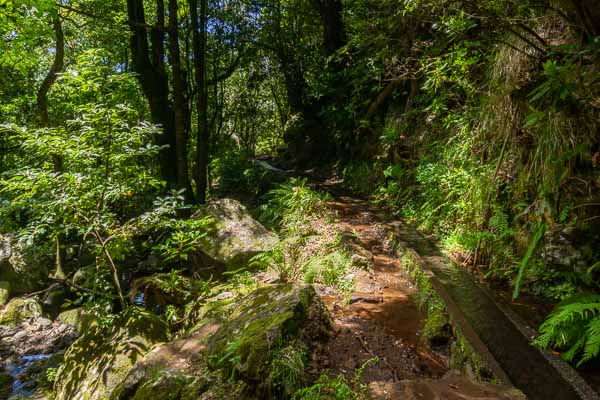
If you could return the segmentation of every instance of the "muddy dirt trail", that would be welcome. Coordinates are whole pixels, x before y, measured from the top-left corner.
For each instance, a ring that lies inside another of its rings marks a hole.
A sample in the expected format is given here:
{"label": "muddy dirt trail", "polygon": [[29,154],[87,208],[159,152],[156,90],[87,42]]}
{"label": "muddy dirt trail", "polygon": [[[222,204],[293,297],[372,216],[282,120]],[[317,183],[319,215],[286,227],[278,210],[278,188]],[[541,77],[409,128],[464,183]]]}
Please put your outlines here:
{"label": "muddy dirt trail", "polygon": [[356,271],[354,278],[354,290],[349,299],[339,296],[323,295],[336,324],[336,337],[330,344],[331,363],[330,367],[334,372],[343,374],[350,379],[354,379],[354,370],[370,358],[378,357],[380,362],[366,367],[362,376],[365,383],[376,381],[396,381],[412,377],[441,377],[447,370],[444,355],[434,352],[422,343],[419,336],[425,316],[414,301],[416,291],[401,267],[399,260],[394,257],[388,231],[362,201],[345,198],[330,202],[331,210],[335,213],[346,242],[371,265],[369,269]]}
{"label": "muddy dirt trail", "polygon": [[454,371],[449,371],[448,348],[443,346],[434,350],[421,339],[420,334],[425,318],[424,312],[420,310],[415,301],[416,291],[395,254],[392,246],[393,228],[381,222],[376,215],[376,210],[371,209],[368,202],[343,196],[329,202],[330,209],[335,216],[347,244],[358,254],[367,261],[370,267],[356,272],[354,278],[354,290],[348,299],[325,292],[321,294],[332,315],[335,326],[334,336],[326,349],[323,363],[333,376],[343,374],[348,382],[355,382],[356,370],[375,357],[380,361],[367,363],[360,376],[360,382],[368,386],[369,397],[377,399],[503,399],[522,398],[513,395],[511,389],[483,384],[476,384]]}

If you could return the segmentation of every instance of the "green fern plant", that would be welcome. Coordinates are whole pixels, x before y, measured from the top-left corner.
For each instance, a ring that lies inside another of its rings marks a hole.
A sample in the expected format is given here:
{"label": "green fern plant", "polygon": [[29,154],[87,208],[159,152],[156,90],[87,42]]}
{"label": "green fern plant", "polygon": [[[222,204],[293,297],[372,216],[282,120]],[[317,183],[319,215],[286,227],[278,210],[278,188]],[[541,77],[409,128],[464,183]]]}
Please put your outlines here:
{"label": "green fern plant", "polygon": [[272,251],[261,253],[253,257],[250,261],[250,266],[254,268],[270,269],[274,271],[282,282],[293,282],[298,280],[302,273],[306,262],[303,258],[302,255],[306,241],[306,237],[294,236],[281,241]]}
{"label": "green fern plant", "polygon": [[267,379],[268,384],[272,391],[279,394],[285,398],[290,398],[296,391],[302,387],[305,382],[306,376],[306,366],[308,350],[306,344],[299,340],[293,340],[286,346],[274,352],[271,364],[271,371]]}
{"label": "green fern plant", "polygon": [[311,215],[318,213],[323,207],[323,202],[329,198],[327,194],[323,194],[315,191],[308,187],[306,179],[298,178],[293,178],[267,193],[267,203],[261,207],[262,218],[270,224],[281,222],[285,225],[297,218],[303,219]]}
{"label": "green fern plant", "polygon": [[500,238],[508,238],[514,235],[514,230],[511,228],[508,215],[504,210],[498,208],[494,210],[494,211],[489,221],[489,225],[492,232]]}
{"label": "green fern plant", "polygon": [[552,348],[560,350],[567,350],[562,353],[562,358],[570,362],[579,359],[575,365],[579,366],[595,358],[600,352],[600,294],[581,293],[573,296],[560,303],[540,327],[540,334],[533,343],[543,348]]}

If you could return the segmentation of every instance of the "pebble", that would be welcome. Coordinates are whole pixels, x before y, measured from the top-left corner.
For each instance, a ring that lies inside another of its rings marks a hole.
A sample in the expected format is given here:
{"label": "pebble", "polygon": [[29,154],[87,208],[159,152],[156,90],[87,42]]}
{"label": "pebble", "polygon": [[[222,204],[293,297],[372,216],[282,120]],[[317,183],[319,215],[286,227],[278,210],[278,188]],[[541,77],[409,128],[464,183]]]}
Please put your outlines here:
{"label": "pebble", "polygon": [[29,332],[28,332],[24,330],[16,332],[12,337],[12,340],[10,341],[15,342],[21,341],[24,339],[28,336],[29,336]]}
{"label": "pebble", "polygon": [[219,294],[216,297],[217,300],[223,300],[230,299],[236,296],[233,293],[229,292],[223,292]]}

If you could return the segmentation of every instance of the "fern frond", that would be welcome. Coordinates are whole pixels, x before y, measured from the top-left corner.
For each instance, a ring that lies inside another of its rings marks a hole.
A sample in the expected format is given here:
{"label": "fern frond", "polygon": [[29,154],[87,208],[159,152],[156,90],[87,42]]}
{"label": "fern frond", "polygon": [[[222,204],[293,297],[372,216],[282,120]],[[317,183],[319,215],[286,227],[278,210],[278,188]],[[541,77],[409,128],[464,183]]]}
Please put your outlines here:
{"label": "fern frond", "polygon": [[581,336],[569,349],[561,355],[562,358],[567,361],[571,362],[577,353],[584,347],[585,341],[585,337]]}
{"label": "fern frond", "polygon": [[585,344],[584,353],[582,357],[577,366],[589,361],[597,356],[600,352],[600,317],[596,317],[589,322],[586,327],[587,328],[585,334],[587,338]]}
{"label": "fern frond", "polygon": [[562,354],[562,358],[568,361],[572,361],[583,351],[577,366],[589,361],[600,354],[600,294],[581,293],[571,297],[557,305],[555,309],[540,327],[540,334],[533,343],[543,348],[568,349]]}

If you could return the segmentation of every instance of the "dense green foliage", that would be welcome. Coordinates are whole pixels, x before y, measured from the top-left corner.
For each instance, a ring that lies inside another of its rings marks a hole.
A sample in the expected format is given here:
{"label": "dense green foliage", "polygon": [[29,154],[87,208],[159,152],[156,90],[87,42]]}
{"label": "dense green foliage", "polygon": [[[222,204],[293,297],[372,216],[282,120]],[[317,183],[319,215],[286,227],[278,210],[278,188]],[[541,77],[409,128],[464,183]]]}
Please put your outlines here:
{"label": "dense green foliage", "polygon": [[[297,175],[341,179],[347,190],[416,225],[437,238],[454,261],[516,298],[525,293],[561,302],[540,329],[537,345],[562,351],[565,358],[580,365],[599,354],[600,223],[600,14],[594,1],[298,0],[157,0],[104,0],[30,1],[0,0],[0,233],[18,252],[0,280],[29,278],[32,293],[57,282],[69,289],[67,305],[86,305],[109,324],[116,314],[129,308],[142,292],[150,307],[176,331],[185,329],[193,299],[201,303],[216,279],[254,282],[243,269],[222,273],[222,265],[209,265],[196,251],[214,228],[214,219],[192,217],[199,204],[221,196],[241,198],[257,208],[263,222],[281,236],[277,247],[253,257],[249,266],[273,272],[281,282],[320,283],[347,294],[352,288],[351,268],[359,268],[322,205],[330,199]],[[322,389],[346,394],[347,383],[324,378],[295,397],[309,398]],[[289,369],[273,379],[295,380],[296,355],[281,354]]]}
{"label": "dense green foliage", "polygon": [[367,387],[361,383],[361,377],[365,369],[371,364],[379,362],[378,358],[371,358],[366,361],[358,368],[354,372],[354,378],[353,382],[349,382],[341,375],[333,378],[322,374],[312,386],[298,390],[291,399],[298,400],[317,400],[321,399],[336,400],[359,400],[367,398]]}
{"label": "dense green foliage", "polygon": [[[596,42],[591,37],[582,44],[573,42],[581,32],[550,10],[542,12],[524,5],[504,15],[498,14],[508,3],[490,2],[453,9],[433,2],[433,32],[416,32],[422,40],[434,40],[425,48],[409,49],[422,51],[412,65],[390,65],[384,73],[405,76],[406,89],[379,120],[372,118],[367,121],[372,135],[379,135],[371,153],[376,162],[354,162],[343,170],[351,188],[367,193],[400,214],[419,223],[424,229],[438,234],[460,261],[485,266],[485,276],[508,280],[514,279],[518,261],[524,254],[539,223],[547,223],[555,232],[565,226],[574,226],[588,232],[588,248],[593,248],[597,233],[589,221],[596,215],[593,207],[596,158],[596,108],[587,106],[595,102]],[[525,272],[527,288],[541,294],[559,297],[567,296],[584,283],[578,271],[548,265],[530,276]],[[421,18],[422,8],[404,9],[405,18]],[[571,285],[553,293],[551,287],[567,280]],[[589,251],[584,261],[591,265],[596,261]],[[390,57],[388,48],[381,48],[381,57]]]}

